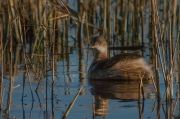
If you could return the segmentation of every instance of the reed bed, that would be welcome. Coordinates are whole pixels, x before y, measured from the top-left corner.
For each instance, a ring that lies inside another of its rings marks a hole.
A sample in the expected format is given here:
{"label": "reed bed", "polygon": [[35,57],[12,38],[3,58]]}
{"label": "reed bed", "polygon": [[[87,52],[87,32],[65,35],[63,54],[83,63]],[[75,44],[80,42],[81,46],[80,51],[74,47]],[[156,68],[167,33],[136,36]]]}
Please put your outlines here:
{"label": "reed bed", "polygon": [[[103,35],[107,40],[110,47],[109,56],[119,53],[128,52],[143,54],[139,49],[148,50],[150,63],[154,64],[154,70],[155,76],[153,80],[155,87],[157,103],[158,103],[157,110],[158,111],[162,109],[164,104],[166,103],[167,109],[165,113],[170,117],[174,112],[177,107],[177,101],[179,98],[179,83],[179,75],[180,60],[179,48],[180,14],[180,2],[177,0],[171,1],[149,0],[151,1],[141,0],[106,0],[102,1],[88,0],[81,0],[77,1],[77,10],[72,9],[68,4],[68,1],[58,0],[47,1],[27,0],[5,0],[0,2],[1,7],[0,12],[0,62],[1,66],[0,89],[0,109],[2,109],[4,90],[5,87],[4,76],[10,76],[8,103],[7,112],[10,110],[11,97],[14,87],[14,77],[20,72],[24,72],[23,80],[22,101],[25,95],[24,89],[26,85],[25,82],[28,80],[32,100],[34,100],[33,93],[34,90],[31,85],[32,79],[36,81],[37,85],[36,92],[38,92],[41,80],[46,79],[46,95],[45,99],[47,99],[47,86],[49,81],[47,71],[52,70],[51,79],[51,91],[52,105],[53,103],[53,92],[54,83],[57,67],[56,63],[59,61],[67,61],[67,65],[69,65],[69,55],[74,47],[78,53],[79,61],[79,71],[82,72],[79,79],[80,83],[86,83],[86,77],[85,73],[88,68],[84,66],[85,47],[89,47],[92,38],[97,35]],[[161,94],[161,82],[165,82],[165,90],[164,94]],[[143,91],[142,81],[140,81],[139,97]],[[169,105],[173,107],[172,113],[168,115]],[[74,45],[69,46],[69,41],[73,39]],[[178,91],[176,91],[174,83],[177,83]],[[72,33],[71,29],[74,29],[75,33]],[[161,116],[157,111],[157,117]],[[23,67],[19,68],[20,63]],[[142,116],[142,112],[138,115]],[[160,78],[161,74],[163,78]],[[48,102],[46,101],[46,107]]]}

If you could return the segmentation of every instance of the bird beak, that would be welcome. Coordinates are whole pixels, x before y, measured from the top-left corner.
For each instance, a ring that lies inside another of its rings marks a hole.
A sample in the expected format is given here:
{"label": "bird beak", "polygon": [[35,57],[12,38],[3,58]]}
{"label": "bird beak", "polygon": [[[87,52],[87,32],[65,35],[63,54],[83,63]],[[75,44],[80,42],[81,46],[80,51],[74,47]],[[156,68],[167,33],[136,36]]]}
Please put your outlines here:
{"label": "bird beak", "polygon": [[94,45],[90,47],[93,49],[97,49],[98,47],[98,45]]}
{"label": "bird beak", "polygon": [[97,46],[95,45],[90,48],[94,49],[98,47]]}

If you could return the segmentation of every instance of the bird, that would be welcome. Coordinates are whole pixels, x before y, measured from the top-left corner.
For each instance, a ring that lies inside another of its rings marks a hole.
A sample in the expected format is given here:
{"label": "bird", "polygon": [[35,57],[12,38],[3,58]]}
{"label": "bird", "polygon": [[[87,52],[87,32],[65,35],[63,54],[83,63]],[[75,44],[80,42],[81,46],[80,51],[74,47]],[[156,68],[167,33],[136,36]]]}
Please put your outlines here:
{"label": "bird", "polygon": [[144,56],[131,53],[127,53],[119,54],[109,58],[107,57],[108,45],[104,37],[102,36],[96,36],[98,37],[94,37],[92,43],[91,47],[93,50],[94,58],[89,68],[88,73],[88,78],[93,79],[97,79],[104,80],[102,79],[110,80],[114,80],[112,79],[123,81],[129,81],[133,80],[133,81],[141,79],[150,79],[153,77],[153,73],[152,68],[153,66],[146,61]]}

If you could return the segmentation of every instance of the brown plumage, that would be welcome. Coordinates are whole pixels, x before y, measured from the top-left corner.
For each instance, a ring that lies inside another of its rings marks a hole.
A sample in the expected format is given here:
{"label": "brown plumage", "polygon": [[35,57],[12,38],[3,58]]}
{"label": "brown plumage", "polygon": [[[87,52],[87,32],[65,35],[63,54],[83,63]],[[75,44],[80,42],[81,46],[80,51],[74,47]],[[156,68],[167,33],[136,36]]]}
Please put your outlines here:
{"label": "brown plumage", "polygon": [[108,59],[107,56],[107,51],[108,47],[105,39],[101,36],[94,38],[93,45],[92,47],[94,52],[94,59],[89,69],[89,78],[96,79],[109,79],[128,80],[139,80],[139,77],[143,75],[143,79],[148,79],[152,77],[153,77],[152,66],[148,64],[145,60],[143,56],[139,55],[131,54],[130,53],[115,55],[115,56]]}

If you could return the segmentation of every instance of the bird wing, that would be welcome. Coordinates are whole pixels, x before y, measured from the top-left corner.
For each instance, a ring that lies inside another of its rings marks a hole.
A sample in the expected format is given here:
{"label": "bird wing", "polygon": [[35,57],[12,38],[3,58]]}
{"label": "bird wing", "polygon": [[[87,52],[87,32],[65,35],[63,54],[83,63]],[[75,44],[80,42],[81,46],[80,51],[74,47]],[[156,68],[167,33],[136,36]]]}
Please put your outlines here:
{"label": "bird wing", "polygon": [[133,62],[133,61],[141,58],[145,58],[143,56],[139,55],[132,54],[126,53],[125,54],[121,54],[115,55],[115,56],[105,60],[97,65],[99,69],[103,69],[101,70],[106,69],[107,69],[114,66],[116,64],[120,62],[122,63],[122,62],[126,63],[127,62]]}

